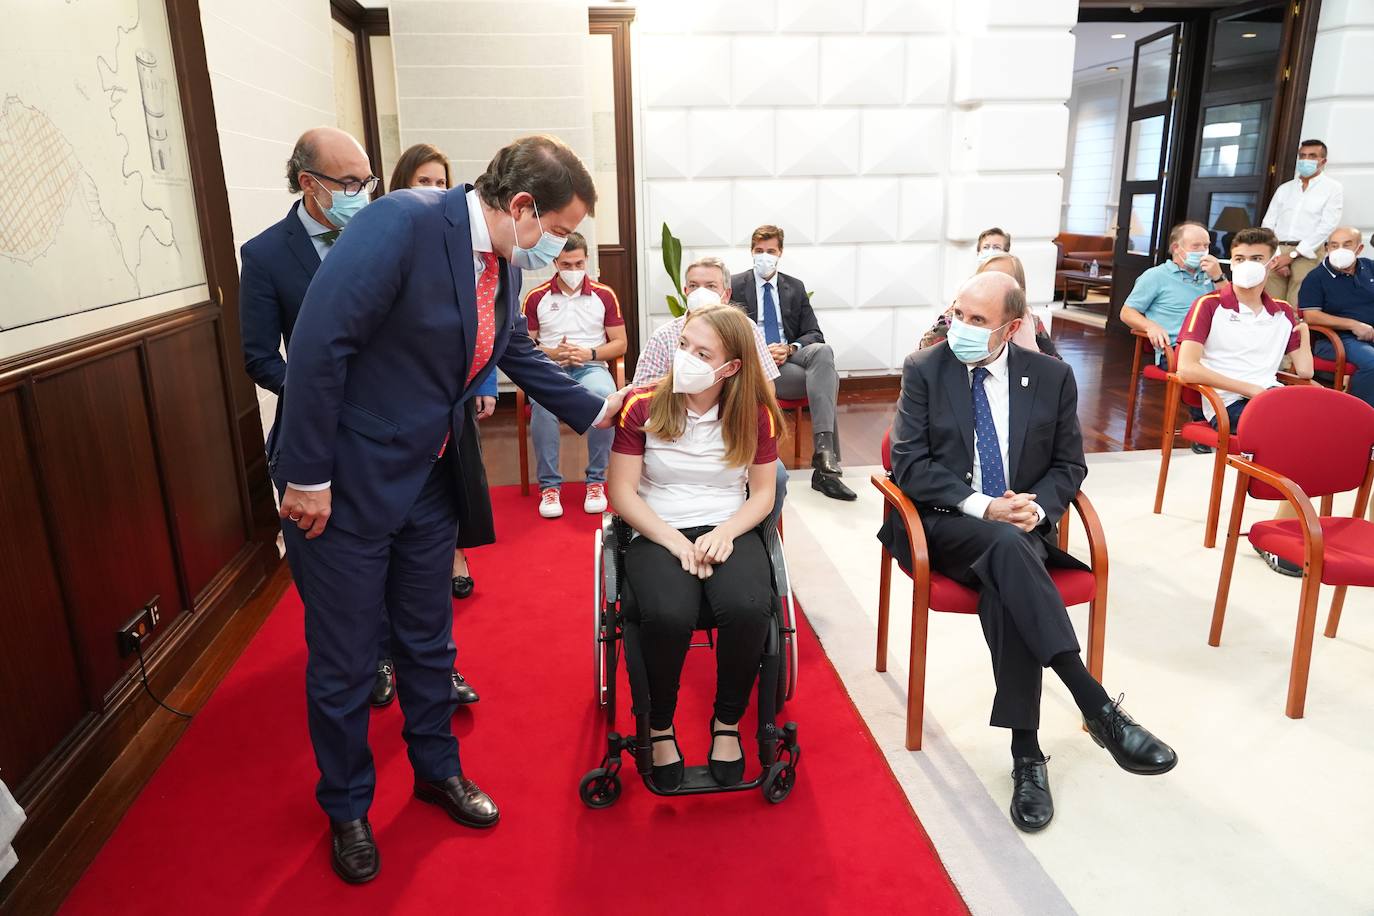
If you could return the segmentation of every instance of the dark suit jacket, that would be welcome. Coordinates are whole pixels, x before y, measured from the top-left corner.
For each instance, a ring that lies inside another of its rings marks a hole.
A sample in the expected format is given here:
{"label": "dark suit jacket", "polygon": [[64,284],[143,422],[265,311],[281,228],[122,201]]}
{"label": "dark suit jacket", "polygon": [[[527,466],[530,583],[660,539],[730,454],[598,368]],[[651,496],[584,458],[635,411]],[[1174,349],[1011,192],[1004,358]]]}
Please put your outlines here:
{"label": "dark suit jacket", "polygon": [[[972,395],[967,367],[957,359],[945,343],[909,355],[904,363],[901,395],[891,434],[892,478],[925,518],[938,513],[960,515],[959,504],[975,491],[971,487],[974,450]],[[1054,527],[1080,489],[1087,472],[1077,412],[1076,384],[1070,367],[1061,361],[1008,344],[1009,426],[1007,481],[1012,491],[1035,493],[1046,518],[1035,531],[1046,540],[1051,564],[1084,568],[1080,562],[1057,548]],[[893,513],[878,536],[905,568],[911,567],[906,533]]]}
{"label": "dark suit jacket", "polygon": [[245,368],[254,383],[280,396],[286,377],[286,363],[279,350],[282,340],[289,347],[291,336],[309,285],[322,262],[297,213],[301,203],[298,199],[284,218],[245,243],[241,249],[239,308]]}
{"label": "dark suit jacket", "polygon": [[[476,283],[465,186],[440,194],[425,190],[395,191],[365,207],[350,223],[311,283],[292,335],[285,404],[276,451],[268,463],[275,482],[309,484],[333,481],[332,525],[366,537],[379,537],[400,526],[420,491],[451,430],[461,439],[466,419],[466,401],[498,366],[536,400],[580,433],[592,425],[603,404],[533,346],[517,302],[522,273],[502,259],[492,358],[469,384],[467,377],[476,344],[477,314]],[[461,448],[455,470],[462,475]]]}
{"label": "dark suit jacket", "polygon": [[[823,343],[824,339],[804,285],[799,279],[778,272],[775,277],[779,300],[778,304],[785,342],[797,343],[801,348],[813,343]],[[762,328],[763,325],[753,269],[734,275],[731,279],[732,302],[743,303],[747,314]]]}

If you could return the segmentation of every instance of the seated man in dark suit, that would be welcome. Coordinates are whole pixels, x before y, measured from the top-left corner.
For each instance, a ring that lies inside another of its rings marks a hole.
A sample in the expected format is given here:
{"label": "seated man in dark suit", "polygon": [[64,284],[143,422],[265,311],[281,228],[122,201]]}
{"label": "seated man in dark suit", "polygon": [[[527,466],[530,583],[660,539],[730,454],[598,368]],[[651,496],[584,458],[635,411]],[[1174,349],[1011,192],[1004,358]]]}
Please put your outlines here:
{"label": "seated man in dark suit", "polygon": [[[931,568],[980,592],[979,613],[992,657],[996,689],[990,724],[1011,729],[1015,787],[1009,812],[1017,828],[1030,832],[1045,828],[1054,814],[1046,766],[1037,738],[1043,668],[1050,666],[1070,690],[1091,734],[1129,773],[1158,774],[1172,769],[1178,757],[1170,747],[1132,720],[1085,668],[1071,622],[1046,566],[1085,568],[1055,544],[1054,525],[1066,511],[1087,472],[1077,414],[1075,381],[1068,364],[1009,343],[1027,312],[1024,294],[1011,276],[990,271],[973,277],[958,291],[947,343],[914,353],[905,360],[901,395],[891,437],[892,478],[919,510],[929,547]],[[911,562],[905,531],[893,514],[878,536],[907,571]]]}
{"label": "seated man in dark suit", "polygon": [[832,348],[826,344],[804,285],[799,279],[778,272],[777,265],[783,251],[783,229],[767,224],[755,230],[750,240],[755,269],[731,277],[731,298],[763,329],[770,353],[781,374],[774,385],[778,399],[808,398],[812,419],[814,448],[812,487],[830,498],[853,501],[857,495],[841,482],[840,451],[836,428],[838,381]]}

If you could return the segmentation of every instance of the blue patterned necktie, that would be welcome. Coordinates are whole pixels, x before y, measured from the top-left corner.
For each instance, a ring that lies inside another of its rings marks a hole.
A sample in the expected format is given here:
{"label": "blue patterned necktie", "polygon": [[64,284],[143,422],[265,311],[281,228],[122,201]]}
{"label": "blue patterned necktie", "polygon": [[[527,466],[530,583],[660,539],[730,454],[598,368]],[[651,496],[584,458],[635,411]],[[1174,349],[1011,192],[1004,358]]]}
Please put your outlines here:
{"label": "blue patterned necktie", "polygon": [[990,373],[984,366],[973,369],[971,390],[972,396],[976,446],[979,462],[981,493],[994,498],[1001,498],[1007,489],[998,436],[984,384]]}
{"label": "blue patterned necktie", "polygon": [[763,288],[764,330],[766,342],[769,344],[782,343],[782,338],[774,296],[771,282],[764,282]]}

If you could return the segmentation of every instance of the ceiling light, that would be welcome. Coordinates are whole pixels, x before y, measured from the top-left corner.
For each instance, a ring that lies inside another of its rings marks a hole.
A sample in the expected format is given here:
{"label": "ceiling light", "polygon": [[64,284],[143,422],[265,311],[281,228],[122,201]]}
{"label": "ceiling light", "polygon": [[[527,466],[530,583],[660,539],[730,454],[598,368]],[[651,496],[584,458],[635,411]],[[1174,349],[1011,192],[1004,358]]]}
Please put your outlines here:
{"label": "ceiling light", "polygon": [[1112,66],[1108,66],[1105,68],[1107,72],[1115,72],[1119,71],[1119,67],[1114,65]]}
{"label": "ceiling light", "polygon": [[1257,38],[1257,33],[1252,32],[1243,33],[1240,37],[1243,39],[1252,39]]}
{"label": "ceiling light", "polygon": [[1127,37],[1125,33],[1115,33],[1110,35],[1110,38],[1114,40],[1123,39]]}

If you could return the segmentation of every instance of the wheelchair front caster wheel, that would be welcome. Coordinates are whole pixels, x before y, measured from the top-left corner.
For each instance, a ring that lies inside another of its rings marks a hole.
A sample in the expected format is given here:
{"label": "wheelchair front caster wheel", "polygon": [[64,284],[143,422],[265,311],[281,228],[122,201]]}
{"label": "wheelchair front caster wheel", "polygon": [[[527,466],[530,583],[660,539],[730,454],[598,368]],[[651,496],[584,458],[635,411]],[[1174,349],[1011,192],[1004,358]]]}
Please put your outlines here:
{"label": "wheelchair front caster wheel", "polygon": [[582,779],[579,786],[579,795],[584,804],[593,809],[608,808],[617,801],[621,793],[622,785],[618,775],[604,768],[598,767],[588,772]]}
{"label": "wheelchair front caster wheel", "polygon": [[771,803],[776,804],[780,803],[787,798],[794,785],[796,776],[795,766],[789,763],[775,763],[772,767],[762,786],[764,797]]}

